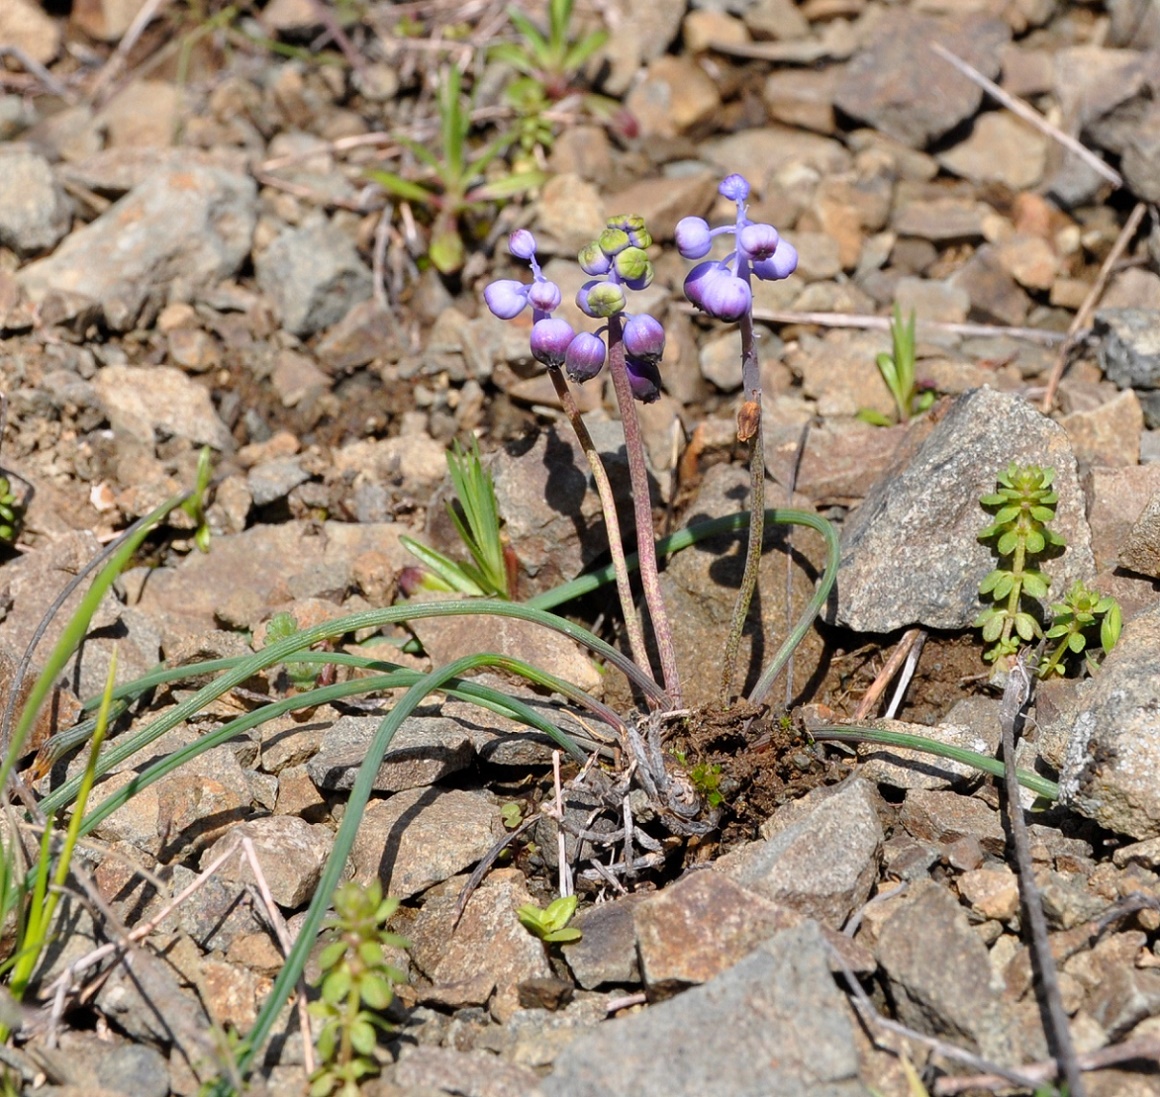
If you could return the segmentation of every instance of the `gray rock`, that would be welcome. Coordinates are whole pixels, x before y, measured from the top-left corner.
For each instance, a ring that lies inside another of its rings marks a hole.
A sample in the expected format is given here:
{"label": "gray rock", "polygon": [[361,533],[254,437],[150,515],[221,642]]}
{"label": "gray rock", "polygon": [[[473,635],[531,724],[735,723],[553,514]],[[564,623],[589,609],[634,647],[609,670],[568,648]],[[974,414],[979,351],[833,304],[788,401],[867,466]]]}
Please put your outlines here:
{"label": "gray rock", "polygon": [[1066,757],[1060,775],[1061,800],[1066,806],[1116,832],[1142,839],[1160,836],[1160,792],[1154,779],[1160,760],[1160,687],[1155,671],[1160,662],[1160,605],[1128,621],[1117,645],[1078,702],[1074,711],[1063,718],[1068,720]]}
{"label": "gray rock", "polygon": [[1160,490],[1151,499],[1132,527],[1119,557],[1120,564],[1138,573],[1160,579]]}
{"label": "gray rock", "polygon": [[214,537],[213,552],[189,554],[178,566],[153,570],[137,606],[157,619],[168,644],[185,635],[199,635],[214,627],[218,610],[236,597],[245,596],[249,618],[256,623],[271,610],[282,607],[288,602],[310,596],[328,596],[335,601],[350,586],[354,561],[369,549],[386,554],[398,568],[413,560],[399,542],[399,535],[417,532],[401,523],[361,524],[325,521],[320,528],[305,520],[270,526],[258,526],[237,534]]}
{"label": "gray rock", "polygon": [[[941,165],[959,176],[977,184],[1000,183],[1017,191],[1031,189],[1041,180],[1046,162],[1047,138],[1011,113],[997,111],[979,114],[969,137],[937,157]],[[936,58],[932,63],[942,66],[942,60]]]}
{"label": "gray rock", "polygon": [[184,438],[196,444],[207,444],[222,452],[233,448],[230,433],[216,413],[208,390],[172,366],[135,367],[124,365],[108,365],[99,372],[94,381],[97,393],[114,430],[135,439],[149,447],[169,436]]}
{"label": "gray rock", "polygon": [[1122,553],[1134,554],[1138,548],[1128,549],[1134,540],[1133,529],[1138,523],[1145,522],[1145,514],[1154,498],[1160,497],[1160,465],[1145,464],[1114,468],[1093,467],[1084,478],[1084,485],[1088,498],[1088,519],[1092,532],[1093,551],[1098,572],[1110,570],[1119,562],[1138,571]]}
{"label": "gray rock", "polygon": [[[694,706],[718,700],[721,684],[721,660],[743,569],[747,533],[707,539],[671,558],[660,579],[674,635],[679,638],[676,653],[685,702]],[[755,684],[764,666],[771,660],[787,628],[784,529],[769,528],[755,595],[740,644],[733,688],[740,691]],[[708,470],[689,512],[690,523],[735,513],[746,508],[749,492],[749,474],[737,466],[719,465]],[[817,630],[810,630],[796,651],[796,681],[807,681],[822,657],[823,643]],[[825,560],[818,535],[797,528],[794,537],[794,553],[820,563]],[[790,613],[795,621],[800,618],[814,590],[810,577],[795,573]]]}
{"label": "gray rock", "polygon": [[968,628],[982,607],[977,592],[978,582],[996,565],[993,550],[976,538],[989,519],[977,500],[994,489],[996,474],[1012,462],[1054,467],[1059,500],[1054,528],[1066,539],[1066,552],[1045,565],[1054,590],[1066,590],[1076,578],[1092,579],[1094,564],[1075,459],[1063,430],[1022,400],[984,387],[961,395],[935,425],[925,420],[913,425],[895,467],[884,475],[843,529],[837,607],[829,615],[840,624],[864,632],[888,632],[917,624],[937,628]]}
{"label": "gray rock", "polygon": [[153,1048],[143,1045],[123,1045],[113,1049],[99,1059],[95,1072],[95,1080],[100,1086],[133,1097],[165,1097],[169,1092],[169,1072],[167,1059]]}
{"label": "gray rock", "polygon": [[1092,410],[1077,411],[1061,418],[1060,424],[1067,432],[1077,459],[1085,465],[1134,467],[1139,463],[1140,437],[1144,424],[1143,414],[1140,402],[1133,390],[1127,389]]}
{"label": "gray rock", "polygon": [[87,296],[101,305],[106,321],[115,330],[129,330],[147,309],[157,310],[178,287],[181,293],[193,293],[235,274],[248,256],[256,219],[256,185],[250,177],[192,162],[183,169],[159,170],[90,224],[73,233],[50,257],[34,262],[19,272],[18,279],[35,302],[41,302],[50,291]]}
{"label": "gray rock", "polygon": [[461,1051],[448,1047],[420,1046],[404,1048],[392,1072],[395,1084],[406,1088],[408,1092],[454,1093],[469,1097],[523,1097],[533,1089],[538,1079],[537,1074],[526,1067],[503,1061],[496,1056],[483,1051]]}
{"label": "gray rock", "polygon": [[992,983],[992,970],[984,941],[969,925],[965,911],[944,887],[931,883],[915,883],[905,899],[880,929],[875,952],[890,986],[900,1020],[924,1033],[967,1042],[984,1055],[1004,1064],[1012,1061],[1012,1051],[1000,987]]}
{"label": "gray rock", "polygon": [[578,984],[586,990],[606,985],[631,985],[639,982],[640,974],[634,927],[633,909],[646,897],[634,892],[615,900],[583,909],[571,923],[583,933],[581,939],[562,946],[562,952]]}
{"label": "gray rock", "polygon": [[345,232],[325,220],[317,220],[303,226],[284,230],[255,261],[258,286],[275,302],[283,327],[299,336],[310,335],[343,319],[352,306],[368,299],[372,291],[372,276]]}
{"label": "gray rock", "polygon": [[404,791],[386,800],[372,800],[365,809],[351,856],[357,881],[383,880],[384,891],[404,901],[479,861],[504,832],[494,800],[483,794],[464,791],[427,788]]}
{"label": "gray rock", "polygon": [[999,813],[981,800],[950,791],[911,789],[900,812],[900,819],[909,834],[920,840],[948,845],[963,837],[974,837],[980,841],[984,849],[995,855],[1003,855],[1006,840]]}
{"label": "gray rock", "polygon": [[1100,365],[1107,377],[1122,388],[1160,389],[1160,312],[1153,309],[1125,308],[1096,310],[1093,322]]}
{"label": "gray rock", "polygon": [[972,319],[1016,327],[1025,323],[1032,301],[1029,295],[1020,287],[1004,265],[995,245],[984,244],[951,276],[951,285],[966,291],[970,299]]}
{"label": "gray rock", "polygon": [[[178,928],[203,950],[225,953],[237,939],[268,932],[267,916],[259,901],[245,884],[237,880],[225,880],[215,875],[194,891],[162,925],[163,931],[172,932]],[[171,894],[175,895],[193,883],[199,874],[182,865],[174,865],[170,882]]]}
{"label": "gray rock", "polygon": [[246,477],[246,484],[250,492],[253,505],[264,506],[286,497],[293,488],[310,479],[311,474],[302,467],[301,456],[293,455],[266,461],[250,470]]}
{"label": "gray rock", "polygon": [[303,904],[313,893],[318,883],[322,869],[333,846],[333,834],[326,826],[309,824],[299,817],[282,815],[259,818],[232,828],[229,833],[204,852],[200,862],[203,869],[215,859],[233,849],[237,850],[237,856],[225,862],[218,873],[224,880],[254,881],[253,871],[241,848],[242,838],[249,838],[253,843],[255,855],[274,901],[281,907],[292,910]]}
{"label": "gray rock", "polygon": [[876,808],[877,795],[869,783],[857,778],[847,782],[802,817],[765,840],[744,846],[718,859],[717,869],[748,889],[777,904],[840,928],[856,908],[867,900],[876,875],[884,837]]}
{"label": "gray rock", "polygon": [[975,114],[982,100],[982,90],[930,51],[930,42],[938,42],[992,79],[998,75],[1000,50],[1011,38],[1011,30],[1002,20],[980,14],[941,19],[919,15],[908,9],[895,9],[884,12],[876,21],[868,47],[854,56],[835,94],[837,108],[914,148],[921,148]]}
{"label": "gray rock", "polygon": [[609,22],[617,27],[601,53],[611,68],[603,84],[607,94],[621,96],[626,92],[638,74],[641,64],[665,53],[678,34],[686,8],[686,0],[659,0],[655,3],[641,4],[628,0],[615,0],[612,10],[615,14],[615,22]]}
{"label": "gray rock", "polygon": [[412,959],[437,987],[470,983],[485,974],[494,981],[496,991],[491,1003],[491,1013],[502,1023],[520,1008],[517,985],[528,979],[549,977],[552,973],[544,945],[521,925],[516,912],[520,906],[534,901],[519,869],[494,870],[471,896],[457,925],[453,926],[456,903],[462,881],[452,881],[428,898],[407,934],[412,942]]}
{"label": "gray rock", "polygon": [[[376,775],[373,787],[375,791],[394,792],[430,785],[469,766],[474,755],[471,739],[456,721],[442,717],[411,716],[400,726]],[[344,716],[334,723],[324,736],[318,753],[307,762],[307,769],[318,788],[328,790],[348,790],[353,786],[358,769],[364,760],[381,720],[377,717]]]}
{"label": "gray rock", "polygon": [[768,1097],[851,1097],[868,1092],[859,1081],[853,1029],[842,998],[829,971],[827,947],[816,924],[808,923],[778,934],[715,979],[637,1015],[609,1022],[565,1047],[541,1087],[544,1097],[617,1097],[628,1092],[640,1097]]}
{"label": "gray rock", "polygon": [[692,985],[708,982],[776,933],[801,923],[802,917],[787,907],[773,903],[712,868],[692,873],[638,905],[633,914],[642,975],[651,1000],[668,997]]}
{"label": "gray rock", "polygon": [[0,190],[0,243],[9,247],[21,256],[31,255],[53,248],[67,233],[71,224],[71,206],[64,191],[55,180],[51,166],[45,158],[25,147],[18,145],[0,150],[0,171],[6,183]]}
{"label": "gray rock", "polygon": [[[863,760],[858,772],[868,780],[898,788],[940,789],[978,777],[978,771],[969,765],[908,748],[865,743],[858,746],[858,755]],[[990,718],[978,724],[955,722],[951,716],[934,726],[916,725],[894,720],[875,720],[875,727],[926,737],[945,744],[993,756],[999,736],[998,713],[992,711],[985,714]]]}

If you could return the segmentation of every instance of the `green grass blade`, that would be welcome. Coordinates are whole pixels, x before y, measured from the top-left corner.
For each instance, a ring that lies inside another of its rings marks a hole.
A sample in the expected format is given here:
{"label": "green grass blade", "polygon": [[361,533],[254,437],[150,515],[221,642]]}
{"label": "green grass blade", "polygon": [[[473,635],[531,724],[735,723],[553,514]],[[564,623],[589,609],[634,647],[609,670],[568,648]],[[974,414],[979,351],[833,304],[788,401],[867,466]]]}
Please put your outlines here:
{"label": "green grass blade", "polygon": [[427,188],[410,181],[395,173],[379,169],[367,169],[366,176],[372,181],[379,184],[383,189],[399,198],[424,205],[431,205],[434,199],[434,193]]}
{"label": "green grass blade", "polygon": [[840,561],[840,544],[838,534],[834,526],[824,518],[805,511],[786,509],[779,509],[774,512],[774,522],[807,526],[821,533],[825,539],[827,548],[826,570],[801,618],[787,637],[751,692],[749,698],[751,703],[757,704],[764,700],[776,678],[827,602],[835,581]]}
{"label": "green grass blade", "polygon": [[427,674],[412,686],[380,724],[364,761],[359,769],[348,799],[343,819],[335,836],[334,846],[296,939],[237,1060],[239,1070],[244,1075],[248,1074],[269,1036],[286,1000],[296,985],[320,930],[335,889],[340,880],[364,811],[373,790],[373,783],[381,763],[398,728],[430,694],[452,680],[481,667],[494,665],[497,657],[484,654],[464,657]]}
{"label": "green grass blade", "polygon": [[166,502],[149,514],[126,539],[94,579],[49,656],[41,673],[32,687],[0,766],[0,790],[4,789],[37,715],[71,656],[83,641],[93,616],[105,594],[151,531],[174,510],[184,504],[190,496],[184,494]]}
{"label": "green grass blade", "polygon": [[[669,701],[662,689],[627,657],[583,628],[565,619],[525,605],[487,600],[421,603],[366,611],[317,625],[270,645],[234,666],[138,733],[118,742],[102,754],[97,771],[99,777],[146,747],[162,734],[194,716],[216,699],[268,667],[280,663],[313,644],[364,629],[432,617],[475,616],[500,616],[528,621],[564,634],[584,645],[626,674],[642,691],[663,705]],[[71,779],[43,800],[42,807],[46,812],[70,803],[79,790],[80,777]]]}
{"label": "green grass blade", "polygon": [[[882,745],[904,747],[959,762],[1001,779],[1004,774],[1004,765],[1002,761],[979,753],[920,736],[871,727],[843,726],[836,725],[810,729],[813,739],[877,743]],[[1044,799],[1058,801],[1060,793],[1057,783],[1025,770],[1016,770],[1019,783]]]}

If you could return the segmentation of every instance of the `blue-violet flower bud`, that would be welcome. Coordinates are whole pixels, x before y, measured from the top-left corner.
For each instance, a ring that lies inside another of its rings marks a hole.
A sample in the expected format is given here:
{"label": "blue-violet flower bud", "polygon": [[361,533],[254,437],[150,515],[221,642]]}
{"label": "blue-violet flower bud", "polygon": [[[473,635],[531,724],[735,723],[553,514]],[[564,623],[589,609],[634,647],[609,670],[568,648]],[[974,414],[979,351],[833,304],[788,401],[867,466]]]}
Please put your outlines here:
{"label": "blue-violet flower bud", "polygon": [[751,308],[752,295],[748,284],[742,279],[732,274],[719,263],[707,261],[693,268],[685,279],[684,290],[689,300],[700,309],[721,320],[736,321]]}
{"label": "blue-violet flower bud", "polygon": [[623,289],[619,284],[611,282],[590,282],[585,284],[577,294],[576,302],[578,306],[586,315],[596,318],[607,318],[623,311],[626,305],[626,297]]}
{"label": "blue-violet flower bud", "polygon": [[652,403],[659,398],[661,391],[661,379],[659,371],[654,363],[632,357],[626,357],[626,370],[634,397],[643,403]]}
{"label": "blue-violet flower bud", "polygon": [[772,257],[754,262],[752,268],[754,273],[763,280],[777,280],[786,278],[796,270],[798,259],[798,255],[795,248],[782,238],[779,243]]}
{"label": "blue-violet flower bud", "polygon": [[512,255],[526,261],[532,258],[536,250],[536,242],[532,233],[526,229],[517,229],[509,235],[509,249]]}
{"label": "blue-violet flower bud", "polygon": [[535,359],[550,369],[559,369],[564,363],[569,347],[576,337],[571,325],[565,320],[558,318],[542,318],[533,325],[530,340],[532,354]]}
{"label": "blue-violet flower bud", "polygon": [[534,308],[549,313],[560,306],[562,298],[561,290],[557,284],[545,279],[535,281],[527,287],[527,298]]}
{"label": "blue-violet flower bud", "polygon": [[675,229],[675,241],[681,255],[687,259],[701,259],[710,252],[712,240],[709,225],[702,217],[688,216],[678,222]]}
{"label": "blue-violet flower bud", "polygon": [[780,239],[779,235],[773,226],[763,223],[753,223],[743,227],[736,237],[740,247],[751,259],[759,261],[771,258],[777,249]]}
{"label": "blue-violet flower bud", "polygon": [[611,258],[603,252],[598,242],[592,242],[584,247],[578,254],[578,262],[582,270],[590,276],[600,276],[608,273],[611,268],[612,262]]}
{"label": "blue-violet flower bud", "polygon": [[633,358],[657,364],[663,356],[665,344],[665,333],[661,323],[649,314],[641,314],[629,318],[624,327],[623,337],[626,353]]}
{"label": "blue-violet flower bud", "polygon": [[595,377],[602,369],[605,359],[605,346],[603,340],[593,333],[579,332],[567,348],[564,360],[564,366],[569,379],[577,383],[582,383]]}
{"label": "blue-violet flower bud", "polygon": [[750,192],[750,186],[748,182],[742,175],[734,173],[726,177],[718,187],[719,194],[732,201],[740,203],[748,199]]}
{"label": "blue-violet flower bud", "polygon": [[495,316],[503,320],[510,320],[518,316],[527,304],[529,287],[523,283],[514,280],[502,279],[491,282],[484,290],[484,298],[488,308]]}

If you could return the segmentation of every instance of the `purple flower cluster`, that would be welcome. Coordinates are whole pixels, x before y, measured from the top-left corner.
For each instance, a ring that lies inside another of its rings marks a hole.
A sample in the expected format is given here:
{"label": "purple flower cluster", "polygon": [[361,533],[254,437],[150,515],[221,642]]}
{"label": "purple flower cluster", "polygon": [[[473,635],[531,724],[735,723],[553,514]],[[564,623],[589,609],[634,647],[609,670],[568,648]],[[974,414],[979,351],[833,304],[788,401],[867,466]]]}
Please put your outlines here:
{"label": "purple flower cluster", "polygon": [[[658,366],[664,351],[665,334],[661,323],[648,314],[627,315],[626,289],[642,290],[652,282],[654,271],[646,250],[653,241],[639,216],[624,216],[612,218],[598,239],[582,249],[577,258],[582,270],[591,277],[577,293],[576,304],[590,318],[608,320],[622,336],[626,369],[635,398],[647,404],[659,398],[661,382]],[[535,239],[529,231],[520,229],[508,238],[511,254],[530,263],[534,281],[526,283],[505,279],[492,282],[483,291],[488,310],[501,319],[515,319],[529,303],[534,311],[530,344],[533,357],[551,370],[563,369],[571,381],[582,384],[601,373],[607,354],[605,340],[610,325],[603,326],[596,332],[576,332],[566,320],[551,315],[561,302],[561,289],[544,276],[537,260]]]}
{"label": "purple flower cluster", "polygon": [[795,249],[770,225],[751,221],[746,215],[750,186],[740,174],[731,174],[718,187],[719,193],[738,205],[735,224],[711,229],[703,218],[690,216],[682,219],[676,226],[675,239],[681,255],[687,259],[701,259],[709,253],[713,236],[733,234],[735,249],[723,260],[707,260],[694,267],[685,278],[684,291],[689,300],[701,310],[721,320],[736,321],[752,309],[751,274],[763,280],[785,279],[796,269],[798,256]]}

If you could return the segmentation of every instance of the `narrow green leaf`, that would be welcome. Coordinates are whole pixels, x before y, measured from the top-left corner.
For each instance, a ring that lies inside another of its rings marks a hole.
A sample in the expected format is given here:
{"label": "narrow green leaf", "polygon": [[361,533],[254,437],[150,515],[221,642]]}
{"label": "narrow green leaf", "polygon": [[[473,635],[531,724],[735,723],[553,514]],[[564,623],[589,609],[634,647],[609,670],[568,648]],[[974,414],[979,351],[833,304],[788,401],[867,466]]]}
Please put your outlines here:
{"label": "narrow green leaf", "polygon": [[380,169],[367,169],[366,174],[368,178],[377,183],[390,193],[405,200],[427,205],[432,203],[434,196],[433,192],[427,188],[405,179],[397,174]]}
{"label": "narrow green leaf", "polygon": [[501,201],[525,193],[542,185],[549,178],[545,172],[532,170],[508,175],[475,188],[468,195],[469,201]]}

